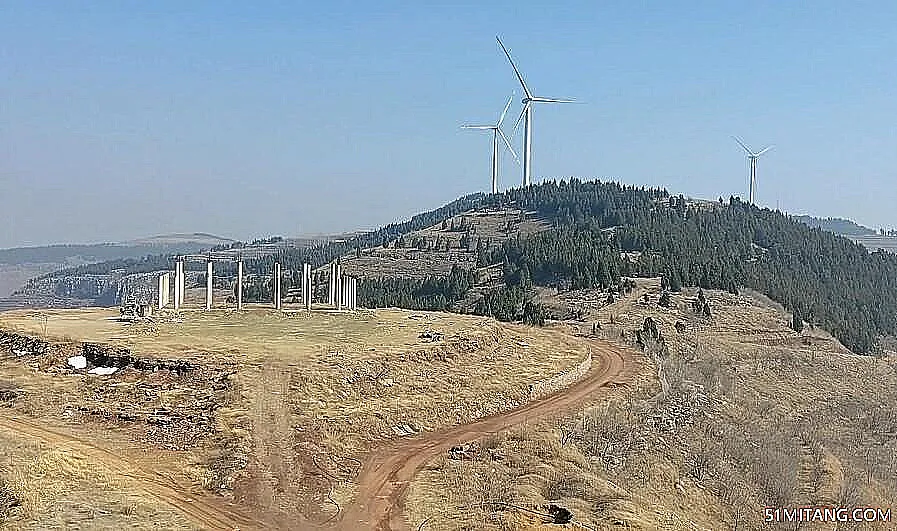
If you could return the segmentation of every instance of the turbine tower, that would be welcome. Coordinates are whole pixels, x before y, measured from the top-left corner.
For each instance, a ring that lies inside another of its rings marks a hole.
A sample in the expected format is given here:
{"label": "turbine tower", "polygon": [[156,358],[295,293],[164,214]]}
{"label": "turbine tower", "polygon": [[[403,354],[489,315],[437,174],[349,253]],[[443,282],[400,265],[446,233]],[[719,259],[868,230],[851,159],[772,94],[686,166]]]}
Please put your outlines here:
{"label": "turbine tower", "polygon": [[750,187],[749,196],[750,204],[754,204],[756,173],[757,161],[761,155],[774,147],[773,144],[755,153],[749,148],[747,146],[742,140],[735,136],[732,138],[746,151],[750,164]]}
{"label": "turbine tower", "polygon": [[532,105],[535,103],[573,103],[574,100],[547,98],[533,96],[526,84],[522,75],[512,59],[508,50],[499,37],[496,37],[498,42],[508,59],[522,87],[524,94],[522,101],[523,107],[522,111],[515,124],[514,131],[516,131],[522,119],[524,123],[523,169],[523,186],[527,186],[531,184],[532,160]]}
{"label": "turbine tower", "polygon": [[461,127],[465,129],[492,130],[492,194],[498,193],[499,154],[499,146],[498,139],[501,138],[507,148],[513,156],[515,160],[518,160],[517,156],[510,143],[510,142],[501,129],[501,126],[513,99],[513,94],[509,99],[497,123],[493,125],[462,125]]}

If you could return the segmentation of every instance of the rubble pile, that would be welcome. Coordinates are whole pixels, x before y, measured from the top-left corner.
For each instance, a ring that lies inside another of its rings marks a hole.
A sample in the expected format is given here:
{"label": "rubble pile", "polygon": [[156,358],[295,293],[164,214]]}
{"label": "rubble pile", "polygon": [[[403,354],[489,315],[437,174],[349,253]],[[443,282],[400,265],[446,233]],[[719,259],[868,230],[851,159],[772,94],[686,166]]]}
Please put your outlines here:
{"label": "rubble pile", "polygon": [[32,355],[41,355],[47,352],[49,344],[45,341],[35,338],[6,331],[0,330],[0,351],[5,351],[10,355],[16,357]]}
{"label": "rubble pile", "polygon": [[82,347],[82,354],[90,367],[114,367],[120,369],[130,367],[140,371],[156,371],[163,370],[175,373],[181,376],[197,369],[196,365],[184,360],[173,360],[142,358],[133,356],[129,349],[90,343],[84,343]]}
{"label": "rubble pile", "polygon": [[183,450],[196,445],[205,436],[214,431],[216,410],[226,402],[226,395],[230,389],[230,373],[217,368],[201,368],[187,375],[179,375],[163,368],[150,373],[142,372],[130,366],[116,372],[115,378],[91,379],[84,382],[88,389],[81,400],[69,409],[70,413],[108,422],[127,423],[142,423],[146,428],[142,438],[161,447],[172,450]]}

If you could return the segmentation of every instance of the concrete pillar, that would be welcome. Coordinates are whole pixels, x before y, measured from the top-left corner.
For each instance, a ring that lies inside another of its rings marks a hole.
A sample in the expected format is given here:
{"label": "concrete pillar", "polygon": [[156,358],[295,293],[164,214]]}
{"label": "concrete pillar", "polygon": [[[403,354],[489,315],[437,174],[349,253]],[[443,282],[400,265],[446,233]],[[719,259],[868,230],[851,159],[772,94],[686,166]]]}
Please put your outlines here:
{"label": "concrete pillar", "polygon": [[163,291],[164,297],[164,306],[166,307],[170,304],[171,300],[171,294],[170,290],[171,288],[170,284],[171,277],[170,272],[166,272],[164,276],[164,287]]}
{"label": "concrete pillar", "polygon": [[236,287],[237,295],[237,310],[240,311],[243,309],[242,295],[243,275],[243,261],[239,260],[237,266],[237,283]]}
{"label": "concrete pillar", "polygon": [[336,262],[330,264],[329,296],[328,300],[328,304],[332,305],[332,306],[336,304]]}
{"label": "concrete pillar", "polygon": [[182,263],[179,259],[176,263],[175,274],[174,299],[174,307],[175,311],[179,310],[181,305],[180,290],[180,281],[182,273]]}
{"label": "concrete pillar", "polygon": [[164,273],[159,276],[158,281],[158,309],[162,310],[165,306],[166,301],[165,300],[165,278],[168,273]]}
{"label": "concrete pillar", "polygon": [[303,264],[303,277],[302,281],[303,295],[303,303],[306,309],[310,311],[311,307],[313,293],[311,265],[306,263],[307,264]]}
{"label": "concrete pillar", "polygon": [[337,306],[337,311],[342,310],[344,300],[342,291],[343,287],[341,265],[336,263],[336,279],[335,286],[336,284]]}
{"label": "concrete pillar", "polygon": [[180,259],[179,264],[179,274],[176,288],[178,292],[178,307],[185,306],[185,278],[186,274],[185,267],[185,261]]}
{"label": "concrete pillar", "polygon": [[207,263],[206,296],[206,309],[211,311],[213,302],[213,263],[210,259]]}
{"label": "concrete pillar", "polygon": [[273,284],[272,288],[273,294],[274,305],[275,309],[280,310],[281,308],[281,303],[282,299],[281,294],[281,278],[282,272],[280,263],[275,263],[274,267]]}
{"label": "concrete pillar", "polygon": [[351,307],[353,311],[357,311],[357,277],[352,279],[351,286]]}

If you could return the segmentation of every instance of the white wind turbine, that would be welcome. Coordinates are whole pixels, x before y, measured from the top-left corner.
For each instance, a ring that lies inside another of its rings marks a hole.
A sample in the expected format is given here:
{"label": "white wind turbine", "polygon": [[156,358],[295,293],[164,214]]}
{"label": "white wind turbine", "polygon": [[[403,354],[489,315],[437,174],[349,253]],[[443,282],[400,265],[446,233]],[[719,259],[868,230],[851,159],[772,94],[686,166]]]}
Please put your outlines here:
{"label": "white wind turbine", "polygon": [[513,94],[509,99],[496,124],[492,125],[462,125],[461,127],[465,129],[492,130],[492,194],[498,193],[499,154],[499,146],[498,139],[501,138],[509,151],[513,156],[515,160],[519,160],[508,139],[501,129],[501,126],[513,99]]}
{"label": "white wind turbine", "polygon": [[524,94],[522,101],[523,107],[522,111],[515,124],[514,131],[516,131],[522,119],[524,123],[523,169],[523,186],[527,186],[531,184],[532,158],[532,104],[537,103],[574,103],[574,100],[558,99],[537,97],[532,94],[526,85],[523,77],[500,38],[496,37],[498,42],[512,66],[522,87]]}
{"label": "white wind turbine", "polygon": [[757,161],[761,155],[774,147],[773,144],[755,153],[749,148],[746,145],[742,140],[735,136],[733,138],[747,153],[750,164],[750,185],[749,198],[750,204],[754,204],[756,173]]}

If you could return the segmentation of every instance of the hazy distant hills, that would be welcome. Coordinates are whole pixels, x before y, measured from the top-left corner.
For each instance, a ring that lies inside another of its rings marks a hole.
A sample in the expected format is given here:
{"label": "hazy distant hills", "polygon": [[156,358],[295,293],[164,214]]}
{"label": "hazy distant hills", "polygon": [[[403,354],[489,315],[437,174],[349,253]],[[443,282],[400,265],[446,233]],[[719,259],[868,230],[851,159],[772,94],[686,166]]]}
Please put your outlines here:
{"label": "hazy distant hills", "polygon": [[864,236],[878,234],[874,230],[856,223],[850,220],[841,218],[819,218],[807,215],[792,216],[794,219],[814,228],[818,228],[846,236]]}
{"label": "hazy distant hills", "polygon": [[150,255],[186,253],[195,252],[216,246],[232,244],[235,240],[204,233],[190,233],[153,236],[119,243],[75,244],[66,244],[0,249],[0,298],[8,296],[23,285],[28,279],[78,265],[130,258],[138,258]]}
{"label": "hazy distant hills", "polygon": [[74,261],[83,263],[144,256],[148,254],[165,254],[183,252],[193,252],[218,245],[234,243],[234,240],[203,233],[193,233],[189,234],[175,234],[154,236],[118,243],[78,244],[58,244],[54,245],[0,249],[0,264],[11,265],[60,263]]}
{"label": "hazy distant hills", "polygon": [[152,236],[144,238],[132,240],[120,245],[145,246],[191,245],[198,245],[204,248],[209,248],[218,245],[230,244],[236,242],[237,240],[221,237],[206,233],[189,233],[187,234],[173,234]]}
{"label": "hazy distant hills", "polygon": [[858,224],[848,219],[836,218],[818,218],[806,215],[792,217],[796,220],[814,228],[818,228],[844,236],[863,245],[870,251],[883,250],[897,254],[897,234],[893,231],[883,234],[872,229]]}

